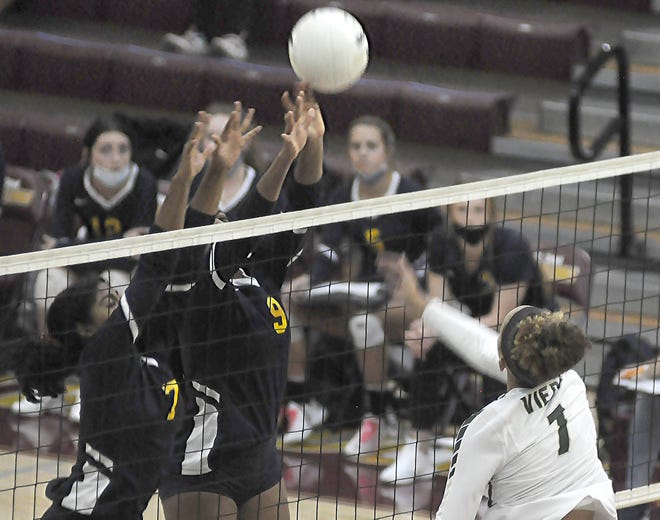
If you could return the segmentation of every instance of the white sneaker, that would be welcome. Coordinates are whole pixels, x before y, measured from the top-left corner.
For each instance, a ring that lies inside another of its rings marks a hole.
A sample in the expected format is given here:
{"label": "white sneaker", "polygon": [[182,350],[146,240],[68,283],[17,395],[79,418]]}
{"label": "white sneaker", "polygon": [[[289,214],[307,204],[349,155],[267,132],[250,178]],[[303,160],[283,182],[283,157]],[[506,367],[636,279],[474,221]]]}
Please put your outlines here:
{"label": "white sneaker", "polygon": [[247,46],[244,38],[237,34],[229,33],[222,36],[215,37],[211,40],[210,44],[213,51],[219,54],[236,60],[240,60],[244,61],[248,59],[249,54]]}
{"label": "white sneaker", "polygon": [[35,403],[28,401],[26,397],[23,396],[17,401],[11,404],[11,411],[16,414],[25,415],[29,414],[56,413],[61,414],[64,402],[63,399],[63,394],[56,397],[45,396],[41,397],[40,401]]}
{"label": "white sneaker", "polygon": [[436,465],[451,460],[451,451],[444,449],[434,449],[434,441],[418,441],[414,439],[408,439],[405,444],[397,448],[396,461],[384,469],[379,475],[379,481],[389,483],[412,479],[425,480],[429,480],[434,477]]}
{"label": "white sneaker", "polygon": [[204,55],[209,53],[209,45],[203,35],[197,31],[190,29],[180,35],[173,33],[168,33],[163,36],[162,40],[162,44],[165,49],[186,54],[197,55]]}
{"label": "white sneaker", "polygon": [[391,421],[383,417],[370,416],[363,419],[358,430],[354,435],[342,449],[343,454],[347,456],[353,456],[370,453],[376,454],[380,448],[395,447],[396,443],[397,427],[395,421]]}
{"label": "white sneaker", "polygon": [[309,402],[301,404],[291,400],[286,406],[284,412],[287,422],[287,428],[282,437],[282,442],[284,445],[293,444],[302,444],[309,436],[315,427],[323,424],[325,413],[325,409],[321,404],[314,400],[310,400]]}

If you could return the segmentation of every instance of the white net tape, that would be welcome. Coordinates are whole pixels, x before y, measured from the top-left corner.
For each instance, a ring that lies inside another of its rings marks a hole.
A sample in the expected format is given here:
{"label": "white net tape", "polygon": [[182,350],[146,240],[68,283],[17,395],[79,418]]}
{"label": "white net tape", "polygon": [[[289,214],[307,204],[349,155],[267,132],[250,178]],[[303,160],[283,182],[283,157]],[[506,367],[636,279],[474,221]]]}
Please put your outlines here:
{"label": "white net tape", "polygon": [[643,154],[551,169],[481,181],[336,205],[330,211],[325,207],[275,215],[242,221],[163,233],[115,240],[110,244],[106,242],[81,245],[52,250],[33,252],[0,258],[0,276],[43,269],[130,256],[139,253],[153,252],[225,241],[345,221],[450,204],[454,202],[501,196],[642,172],[648,173],[660,168],[660,151]]}

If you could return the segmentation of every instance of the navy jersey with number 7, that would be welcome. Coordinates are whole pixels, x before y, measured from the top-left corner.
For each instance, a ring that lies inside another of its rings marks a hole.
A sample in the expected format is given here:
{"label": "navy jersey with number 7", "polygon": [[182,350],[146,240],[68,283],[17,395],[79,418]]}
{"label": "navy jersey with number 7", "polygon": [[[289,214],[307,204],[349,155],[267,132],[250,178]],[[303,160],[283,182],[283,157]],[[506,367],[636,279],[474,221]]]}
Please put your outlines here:
{"label": "navy jersey with number 7", "polygon": [[163,292],[177,255],[171,251],[141,255],[137,270],[118,307],[83,349],[80,362],[81,414],[80,433],[77,458],[69,477],[53,480],[47,488],[47,495],[54,502],[42,518],[49,520],[81,518],[139,520],[158,484],[161,470],[171,453],[175,427],[179,387],[162,356],[143,351],[139,339],[141,328],[155,303]]}

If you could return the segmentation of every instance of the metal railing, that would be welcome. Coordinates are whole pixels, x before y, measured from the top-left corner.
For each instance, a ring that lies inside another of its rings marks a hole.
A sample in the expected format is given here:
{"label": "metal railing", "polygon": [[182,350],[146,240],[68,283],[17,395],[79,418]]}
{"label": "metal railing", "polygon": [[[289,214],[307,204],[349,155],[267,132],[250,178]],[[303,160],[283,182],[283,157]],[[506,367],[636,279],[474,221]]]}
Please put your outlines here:
{"label": "metal railing", "polygon": [[[627,55],[623,47],[603,44],[599,53],[594,59],[590,61],[580,75],[575,79],[569,105],[569,138],[572,155],[581,161],[592,161],[597,159],[609,143],[618,135],[619,139],[619,156],[629,156],[631,151],[630,138],[630,111],[629,64]],[[616,60],[618,77],[617,92],[617,115],[607,123],[599,135],[594,138],[587,150],[582,142],[580,110],[583,97],[598,72],[612,59]],[[623,175],[619,177],[620,191],[620,230],[621,234],[619,254],[624,257],[629,256],[633,240],[632,204],[633,186],[633,175]]]}

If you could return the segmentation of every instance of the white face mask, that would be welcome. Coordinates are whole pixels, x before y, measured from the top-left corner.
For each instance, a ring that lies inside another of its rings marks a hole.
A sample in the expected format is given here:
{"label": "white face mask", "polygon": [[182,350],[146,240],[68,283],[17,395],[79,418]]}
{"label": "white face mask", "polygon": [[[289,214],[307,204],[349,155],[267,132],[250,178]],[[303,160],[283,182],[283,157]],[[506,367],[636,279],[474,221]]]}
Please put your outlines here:
{"label": "white face mask", "polygon": [[383,163],[378,169],[371,173],[367,174],[354,170],[355,175],[359,178],[360,182],[363,182],[368,185],[372,185],[378,182],[389,170],[389,166],[387,163]]}
{"label": "white face mask", "polygon": [[92,177],[104,186],[108,188],[118,188],[124,184],[129,177],[131,170],[131,164],[130,164],[119,170],[114,170],[96,166],[92,168]]}

